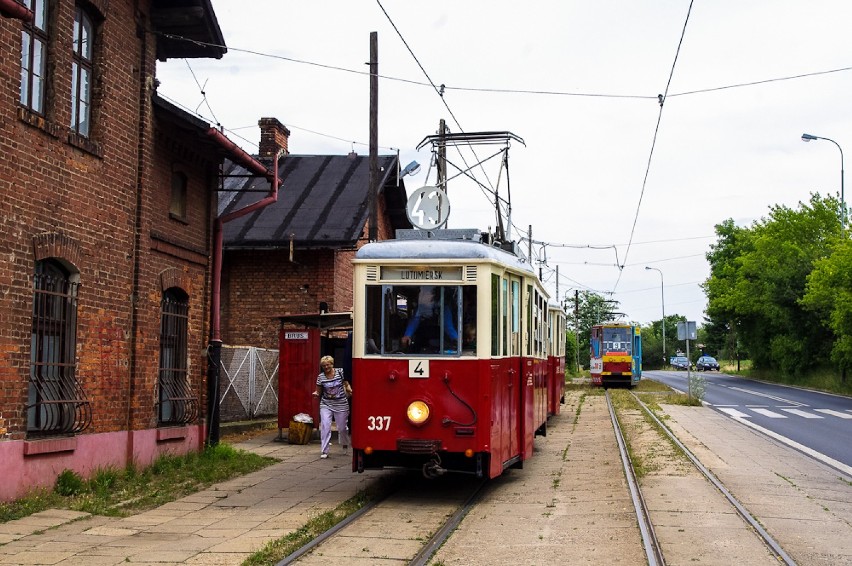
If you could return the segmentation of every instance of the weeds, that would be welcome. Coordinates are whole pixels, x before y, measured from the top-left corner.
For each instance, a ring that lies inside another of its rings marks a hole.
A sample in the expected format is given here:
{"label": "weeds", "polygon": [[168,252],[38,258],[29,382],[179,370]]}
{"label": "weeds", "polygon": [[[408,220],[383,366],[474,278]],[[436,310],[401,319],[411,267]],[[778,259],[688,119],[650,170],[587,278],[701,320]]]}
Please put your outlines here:
{"label": "weeds", "polygon": [[138,470],[132,466],[125,469],[104,468],[96,470],[88,480],[69,469],[59,473],[53,490],[43,489],[35,490],[24,498],[10,502],[0,502],[0,523],[24,517],[51,508],[68,509],[106,516],[125,516],[161,505],[225,480],[260,469],[274,463],[274,459],[238,450],[226,444],[218,444],[201,452],[178,456],[167,455],[159,457],[148,469]]}
{"label": "weeds", "polygon": [[[283,537],[268,543],[260,550],[253,554],[243,562],[243,566],[259,566],[277,563],[310,542],[323,533],[356,512],[369,502],[381,496],[390,486],[385,482],[380,482],[374,488],[359,492],[354,496],[330,511],[325,512],[311,519],[305,525]],[[370,550],[364,547],[364,553]]]}

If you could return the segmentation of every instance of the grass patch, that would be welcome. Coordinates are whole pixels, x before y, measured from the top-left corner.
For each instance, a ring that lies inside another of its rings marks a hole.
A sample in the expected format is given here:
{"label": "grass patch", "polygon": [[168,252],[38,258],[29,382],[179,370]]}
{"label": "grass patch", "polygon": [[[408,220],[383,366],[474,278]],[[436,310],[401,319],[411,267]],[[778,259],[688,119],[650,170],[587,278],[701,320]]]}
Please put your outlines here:
{"label": "grass patch", "polygon": [[690,396],[684,393],[675,392],[668,386],[663,383],[655,381],[652,379],[642,379],[634,390],[644,403],[656,413],[660,413],[659,402],[673,405],[692,406],[702,406],[701,400],[694,396]]}
{"label": "grass patch", "polygon": [[268,543],[260,550],[248,557],[241,565],[246,566],[264,566],[277,563],[296,551],[362,508],[369,502],[384,495],[393,485],[388,481],[379,481],[376,485],[366,490],[359,491],[356,495],[342,503],[332,510],[322,513],[311,519],[303,526],[283,537]]}
{"label": "grass patch", "polygon": [[67,509],[107,516],[126,516],[159,506],[206,488],[213,484],[266,467],[277,460],[236,449],[226,444],[220,444],[201,451],[181,456],[163,455],[147,468],[140,471],[132,466],[125,469],[104,468],[96,470],[88,480],[68,469],[60,473],[53,490],[45,489],[35,490],[24,498],[10,502],[0,502],[0,523],[21,518],[50,508]]}
{"label": "grass patch", "polygon": [[[617,418],[620,412],[631,410],[638,411],[644,422],[648,425],[666,442],[670,445],[676,458],[688,461],[687,457],[657,421],[648,414],[641,406],[635,397],[627,391],[613,391],[611,395]],[[631,461],[637,478],[641,478],[650,471],[642,455],[636,454],[631,445],[630,436],[625,429],[625,441]],[[638,395],[639,399],[647,405],[649,409],[659,416],[660,407],[655,403],[661,399],[659,395],[648,393]],[[671,396],[687,398],[687,395],[677,394],[665,396],[667,404]]]}
{"label": "grass patch", "polygon": [[722,372],[749,378],[843,395],[852,396],[852,373],[847,372],[847,380],[843,382],[839,369],[828,367],[816,367],[804,374],[798,375],[783,375],[780,371],[768,369],[754,369],[750,360],[740,360],[740,368],[738,372],[736,361],[720,363]]}

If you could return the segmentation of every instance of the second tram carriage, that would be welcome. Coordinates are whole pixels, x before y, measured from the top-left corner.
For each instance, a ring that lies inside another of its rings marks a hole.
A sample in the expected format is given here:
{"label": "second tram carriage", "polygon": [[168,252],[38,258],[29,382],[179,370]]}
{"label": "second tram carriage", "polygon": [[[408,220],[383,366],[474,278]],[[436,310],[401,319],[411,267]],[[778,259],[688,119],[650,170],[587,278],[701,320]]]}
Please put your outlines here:
{"label": "second tram carriage", "polygon": [[549,333],[548,346],[548,416],[559,414],[561,405],[564,401],[566,337],[566,318],[565,313],[558,305],[550,304],[548,308],[548,329]]}
{"label": "second tram carriage", "polygon": [[491,478],[533,456],[533,435],[546,433],[549,386],[548,356],[549,346],[547,293],[528,262],[502,249],[476,241],[480,233],[471,230],[472,239],[400,239],[367,244],[357,252],[354,262],[353,388],[351,427],[354,471],[387,467],[419,469],[429,478],[453,471]]}
{"label": "second tram carriage", "polygon": [[615,322],[595,325],[591,328],[590,345],[590,370],[593,385],[622,385],[635,386],[640,381],[642,372],[642,351],[640,327],[632,324]]}

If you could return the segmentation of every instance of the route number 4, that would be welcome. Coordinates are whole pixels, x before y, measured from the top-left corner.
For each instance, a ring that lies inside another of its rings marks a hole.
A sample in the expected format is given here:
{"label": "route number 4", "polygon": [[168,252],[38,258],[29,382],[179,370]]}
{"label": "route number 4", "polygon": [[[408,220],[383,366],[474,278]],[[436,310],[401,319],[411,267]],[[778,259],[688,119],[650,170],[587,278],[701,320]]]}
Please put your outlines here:
{"label": "route number 4", "polygon": [[409,359],[409,378],[430,378],[429,369],[429,359]]}

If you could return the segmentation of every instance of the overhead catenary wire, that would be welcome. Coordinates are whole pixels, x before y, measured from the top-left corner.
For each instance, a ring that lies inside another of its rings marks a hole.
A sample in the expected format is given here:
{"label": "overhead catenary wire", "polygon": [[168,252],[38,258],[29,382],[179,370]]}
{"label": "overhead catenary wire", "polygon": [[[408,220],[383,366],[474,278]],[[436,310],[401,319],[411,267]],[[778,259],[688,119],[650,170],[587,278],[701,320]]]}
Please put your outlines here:
{"label": "overhead catenary wire", "polygon": [[[625,264],[629,255],[633,238],[638,220],[642,202],[646,188],[660,127],[661,122],[666,99],[669,90],[685,35],[694,0],[691,0],[687,12],[673,62],[672,63],[665,89],[659,96],[659,109],[651,146],[647,161],[643,180],[630,233],[628,244],[624,256]],[[623,272],[619,270],[619,275],[613,288],[614,292],[617,288]]]}
{"label": "overhead catenary wire", "polygon": [[[533,88],[529,89],[488,87],[476,87],[456,86],[443,84],[436,88],[445,93],[449,91],[501,94],[515,94],[539,96],[620,99],[647,100],[658,100],[658,94],[625,94],[594,92],[575,92]],[[852,71],[852,66],[842,67],[808,72],[704,88],[667,94],[667,98],[680,97],[762,85]],[[327,64],[239,47],[227,47],[230,51],[290,62],[349,74],[369,76],[369,72],[344,67],[337,65]],[[173,34],[158,32],[149,32],[169,39],[186,41],[202,46],[223,48],[227,46],[200,41]],[[379,74],[379,79],[435,89],[434,85],[411,79]]]}

